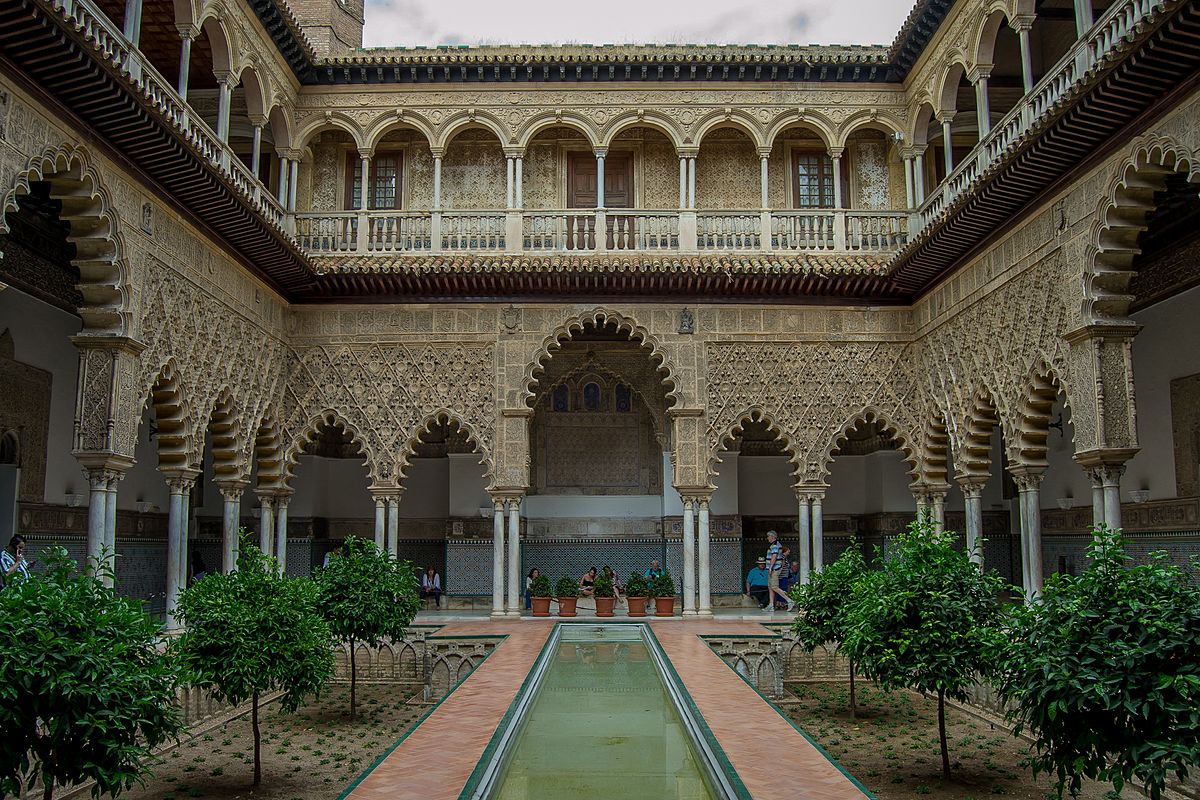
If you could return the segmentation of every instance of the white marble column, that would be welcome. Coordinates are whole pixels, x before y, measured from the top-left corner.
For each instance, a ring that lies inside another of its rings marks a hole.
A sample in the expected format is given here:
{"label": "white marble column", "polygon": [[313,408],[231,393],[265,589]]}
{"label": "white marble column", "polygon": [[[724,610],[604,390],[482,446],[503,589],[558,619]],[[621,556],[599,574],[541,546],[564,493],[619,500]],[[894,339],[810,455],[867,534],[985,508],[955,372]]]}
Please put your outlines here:
{"label": "white marble column", "polygon": [[86,548],[86,555],[93,566],[98,566],[106,543],[107,499],[108,469],[84,469],[89,486],[89,509]]}
{"label": "white marble column", "polygon": [[1092,0],[1074,0],[1074,5],[1077,33],[1077,37],[1082,37],[1092,26],[1094,19]]}
{"label": "white marble column", "polygon": [[844,208],[841,164],[841,158],[844,151],[840,148],[835,148],[830,150],[833,182],[833,195],[834,209],[840,209]]}
{"label": "white marble column", "polygon": [[688,616],[696,615],[695,554],[695,500],[691,497],[683,497],[683,574],[681,582],[681,589],[683,596],[683,615]]}
{"label": "white marble column", "polygon": [[506,156],[506,208],[511,211],[515,206],[515,170],[514,159],[510,156]]}
{"label": "white marble column", "polygon": [[505,500],[497,497],[493,502],[493,560],[492,617],[502,617],[505,613],[505,518]]}
{"label": "white marble column", "polygon": [[811,497],[807,492],[798,492],[798,540],[800,571],[799,578],[801,584],[805,585],[809,583],[812,570],[811,539],[811,513],[810,509]]}
{"label": "white marble column", "polygon": [[187,542],[188,532],[188,501],[191,488],[195,479],[195,475],[184,474],[169,476],[167,481],[170,494],[168,513],[168,533],[166,563],[166,602],[167,624],[169,628],[175,629],[180,626],[176,616],[178,596],[186,587]]}
{"label": "white marble column", "polygon": [[824,568],[823,543],[823,501],[824,491],[812,494],[811,509],[812,519],[811,523],[812,539],[812,570],[817,571]]}
{"label": "white marble column", "polygon": [[298,159],[294,158],[289,160],[289,176],[288,185],[287,212],[294,212],[296,207],[298,176]]}
{"label": "white marble column", "polygon": [[432,210],[437,211],[441,211],[442,195],[442,165],[443,157],[439,151],[433,158],[433,191]]}
{"label": "white marble column", "polygon": [[1122,523],[1121,518],[1120,483],[1125,467],[1121,465],[1105,465],[1102,484],[1104,503],[1104,520],[1106,525],[1112,529],[1120,528]]}
{"label": "white marble column", "polygon": [[260,515],[259,548],[264,555],[270,556],[273,550],[274,532],[274,517],[272,495],[259,491],[258,496],[260,503]]}
{"label": "white marble column", "polygon": [[599,210],[605,207],[605,163],[606,151],[599,150],[595,152],[597,172],[596,206]]}
{"label": "white marble column", "polygon": [[915,200],[915,207],[919,207],[924,204],[925,196],[925,170],[923,157],[926,147],[922,146],[914,149],[914,172],[913,181]]}
{"label": "white marble column", "polygon": [[374,492],[373,497],[375,508],[374,539],[375,547],[381,551],[386,548],[387,501],[385,496]]}
{"label": "white marble column", "polygon": [[515,206],[518,210],[523,208],[523,156],[519,155],[514,157],[515,175],[514,181],[515,201]]}
{"label": "white marble column", "polygon": [[181,39],[181,49],[179,65],[179,76],[177,84],[177,89],[181,99],[187,101],[190,64],[190,59],[193,40],[199,33],[198,29],[191,26],[179,28]]}
{"label": "white marble column", "polygon": [[946,492],[943,490],[932,490],[926,495],[931,508],[931,517],[936,530],[940,532],[945,529],[945,506]]}
{"label": "white marble column", "polygon": [[[371,156],[369,153],[360,155],[361,186],[359,210],[365,211],[369,210],[369,200],[371,192],[370,171]],[[360,232],[360,235],[365,235],[365,232]]]}
{"label": "white marble column", "polygon": [[398,557],[398,506],[400,499],[399,494],[387,496],[387,548],[389,555],[393,558]]}
{"label": "white marble column", "polygon": [[1033,17],[1029,15],[1028,17],[1016,20],[1012,23],[1012,27],[1016,30],[1018,35],[1020,56],[1021,61],[1023,86],[1025,93],[1029,93],[1032,89],[1034,84],[1033,80],[1030,35]]}
{"label": "white marble column", "polygon": [[521,497],[510,497],[508,503],[507,554],[508,559],[507,580],[507,616],[520,617],[523,607],[523,584],[520,578],[520,515]]}
{"label": "white marble column", "polygon": [[696,209],[696,155],[691,155],[688,159],[688,208],[692,209]]}
{"label": "white marble column", "polygon": [[109,572],[103,579],[103,583],[111,589],[115,581],[116,561],[115,563],[116,547],[117,504],[118,500],[117,494],[119,482],[124,477],[124,473],[115,470],[110,472],[109,480],[105,492],[105,530],[104,537],[106,556],[105,562]]}
{"label": "white marble column", "polygon": [[951,122],[953,118],[953,113],[941,119],[943,137],[944,165],[947,178],[953,171],[954,167]]}
{"label": "white marble column", "polygon": [[768,172],[769,164],[769,152],[764,153],[760,151],[760,210],[769,210],[770,205],[769,200],[769,176]]}
{"label": "white marble column", "polygon": [[1092,526],[1095,527],[1105,524],[1104,490],[1103,485],[1103,468],[1091,468],[1089,472],[1092,488]]}
{"label": "white marble column", "polygon": [[240,507],[241,499],[247,484],[243,481],[229,481],[217,485],[223,499],[222,556],[222,572],[229,573],[236,569],[240,543],[238,539],[240,516]]}
{"label": "white marble column", "polygon": [[702,497],[697,500],[698,508],[698,614],[702,616],[712,616],[711,587],[710,507],[709,498]]}
{"label": "white marble column", "polygon": [[281,495],[276,498],[275,508],[276,512],[276,549],[275,556],[277,560],[280,574],[286,576],[287,554],[288,512],[288,507],[290,500],[290,495]]}
{"label": "white marble column", "polygon": [[277,201],[286,210],[288,195],[288,187],[289,159],[280,155],[279,160],[278,191]]}
{"label": "white marble column", "polygon": [[688,157],[682,154],[679,158],[679,206],[681,210],[688,208],[687,201],[688,171]]}
{"label": "white marble column", "polygon": [[228,143],[231,109],[231,101],[233,77],[228,73],[217,74],[218,90],[217,136],[221,142]]}
{"label": "white marble column", "polygon": [[1017,484],[1019,495],[1023,588],[1027,600],[1033,600],[1040,596],[1043,583],[1042,547],[1040,526],[1041,518],[1040,495],[1040,485],[1042,473],[1021,467],[1022,472],[1014,472],[1014,478]]}
{"label": "white marble column", "polygon": [[975,69],[976,77],[973,83],[975,88],[977,107],[977,122],[980,141],[986,136],[990,129],[990,103],[988,93],[988,80],[990,76],[990,70]]}
{"label": "white marble column", "polygon": [[914,155],[910,152],[906,152],[903,158],[905,173],[906,199],[908,208],[914,208],[916,204],[915,199],[914,170]]}
{"label": "white marble column", "polygon": [[139,46],[143,12],[142,0],[126,0],[123,30],[124,35],[135,47]]}
{"label": "white marble column", "polygon": [[977,480],[969,479],[960,479],[959,484],[964,496],[965,510],[965,544],[969,557],[974,563],[982,565],[983,561],[982,520],[982,495],[984,484]]}
{"label": "white marble column", "polygon": [[261,167],[261,142],[263,123],[254,123],[253,128],[252,159],[251,170],[255,178],[258,179]]}

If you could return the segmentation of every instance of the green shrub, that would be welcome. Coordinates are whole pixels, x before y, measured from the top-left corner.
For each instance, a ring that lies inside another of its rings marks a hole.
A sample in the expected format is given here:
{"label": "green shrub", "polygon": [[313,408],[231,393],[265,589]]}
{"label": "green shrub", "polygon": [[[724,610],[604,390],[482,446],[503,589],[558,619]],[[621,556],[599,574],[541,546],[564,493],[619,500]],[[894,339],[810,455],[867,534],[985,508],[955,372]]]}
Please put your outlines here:
{"label": "green shrub", "polygon": [[540,575],[532,580],[530,590],[533,597],[543,598],[552,596],[552,587],[549,578],[543,575]]}
{"label": "green shrub", "polygon": [[675,584],[672,577],[669,572],[664,571],[663,574],[655,578],[651,586],[651,595],[654,597],[674,597],[676,593]]}
{"label": "green shrub", "polygon": [[560,597],[579,597],[579,587],[577,581],[567,576],[559,578],[555,586],[555,596]]}
{"label": "green shrub", "polygon": [[627,597],[647,597],[649,590],[645,577],[639,572],[635,572],[631,574],[626,583],[625,592]]}
{"label": "green shrub", "polygon": [[614,597],[615,591],[612,579],[604,574],[600,574],[596,579],[594,583],[593,592],[594,596],[609,598]]}

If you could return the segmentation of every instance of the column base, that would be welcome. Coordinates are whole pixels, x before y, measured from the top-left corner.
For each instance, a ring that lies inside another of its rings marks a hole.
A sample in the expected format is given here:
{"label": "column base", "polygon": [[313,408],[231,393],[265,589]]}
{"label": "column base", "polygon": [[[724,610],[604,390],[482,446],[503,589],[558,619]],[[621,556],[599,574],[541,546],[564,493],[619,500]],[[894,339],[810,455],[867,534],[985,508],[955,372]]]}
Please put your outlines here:
{"label": "column base", "polygon": [[519,618],[523,615],[521,611],[516,611],[510,610],[505,613],[505,618]]}
{"label": "column base", "polygon": [[682,616],[687,617],[697,616],[698,612],[696,610],[689,609],[682,611]]}
{"label": "column base", "polygon": [[493,619],[502,619],[507,617],[507,613],[503,610],[492,610],[490,617]]}
{"label": "column base", "polygon": [[710,618],[714,616],[712,609],[700,609],[697,613],[698,616]]}

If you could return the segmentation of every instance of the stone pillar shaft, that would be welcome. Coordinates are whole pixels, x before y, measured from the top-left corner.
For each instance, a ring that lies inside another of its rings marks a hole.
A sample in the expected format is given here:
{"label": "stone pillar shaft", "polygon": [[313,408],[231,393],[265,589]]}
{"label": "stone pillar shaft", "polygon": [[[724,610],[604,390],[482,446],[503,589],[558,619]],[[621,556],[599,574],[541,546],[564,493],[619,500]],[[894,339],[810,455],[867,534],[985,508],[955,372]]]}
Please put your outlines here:
{"label": "stone pillar shaft", "polygon": [[389,555],[393,558],[398,557],[398,513],[399,495],[395,495],[387,497],[387,508],[388,512],[387,527],[387,548]]}
{"label": "stone pillar shaft", "polygon": [[259,543],[260,550],[264,555],[271,556],[274,536],[274,516],[271,497],[260,493],[260,520]]}
{"label": "stone pillar shaft", "polygon": [[386,548],[387,501],[384,496],[377,494],[374,496],[375,510],[374,539],[374,543],[377,548],[382,551]]}
{"label": "stone pillar shaft", "polygon": [[708,616],[712,616],[711,589],[710,507],[709,499],[699,499],[698,504],[699,508],[698,531],[698,587],[699,593],[698,614]]}
{"label": "stone pillar shaft", "polygon": [[493,504],[494,511],[493,522],[493,561],[492,616],[503,616],[505,600],[505,565],[505,502],[501,499],[496,499]]}
{"label": "stone pillar shaft", "polygon": [[800,571],[799,577],[801,584],[808,585],[812,569],[811,542],[811,533],[810,526],[811,516],[810,507],[811,499],[809,495],[805,493],[799,495],[798,502],[799,506],[798,513],[798,540]]}
{"label": "stone pillar shaft", "polygon": [[812,518],[812,569],[816,571],[824,568],[823,543],[823,494],[813,494],[811,508]]}
{"label": "stone pillar shaft", "polygon": [[298,174],[298,159],[291,159],[289,165],[288,195],[287,202],[287,211],[294,212],[296,205]]}
{"label": "stone pillar shaft", "polygon": [[597,199],[596,204],[597,208],[605,208],[605,153],[601,152],[596,154],[597,184],[596,195]]}
{"label": "stone pillar shaft", "polygon": [[289,498],[284,495],[276,499],[276,551],[275,556],[278,562],[279,570],[281,575],[286,575],[287,555],[288,513]]}
{"label": "stone pillar shaft", "polygon": [[262,130],[263,126],[256,123],[253,127],[252,157],[251,170],[257,180],[259,178],[261,163],[261,144]]}
{"label": "stone pillar shaft", "polygon": [[521,498],[508,498],[508,520],[507,543],[508,560],[507,581],[507,616],[520,616],[523,608],[522,585],[520,579],[520,512]]}
{"label": "stone pillar shaft", "polygon": [[177,86],[178,92],[182,100],[187,101],[190,64],[190,58],[193,39],[193,36],[183,35],[182,40],[179,67],[179,76]]}
{"label": "stone pillar shaft", "polygon": [[944,163],[947,178],[953,172],[954,166],[952,143],[951,121],[948,119],[941,121],[943,137]]}
{"label": "stone pillar shaft", "polygon": [[681,583],[683,596],[683,614],[689,616],[696,614],[695,557],[695,546],[694,501],[689,497],[684,497],[683,502],[683,574]]}

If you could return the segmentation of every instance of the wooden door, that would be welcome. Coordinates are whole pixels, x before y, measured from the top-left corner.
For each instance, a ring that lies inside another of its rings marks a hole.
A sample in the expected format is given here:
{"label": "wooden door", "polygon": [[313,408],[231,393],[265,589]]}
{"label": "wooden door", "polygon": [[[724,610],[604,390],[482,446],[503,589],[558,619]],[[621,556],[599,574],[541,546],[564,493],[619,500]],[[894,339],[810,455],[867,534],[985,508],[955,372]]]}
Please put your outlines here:
{"label": "wooden door", "polygon": [[[591,152],[568,153],[567,208],[582,208],[595,209],[597,200],[597,165],[595,156]],[[632,208],[634,198],[632,154],[627,153],[609,154],[605,160],[605,207],[611,209]],[[568,228],[567,249],[589,249],[595,247],[594,216],[568,216]],[[614,225],[618,221],[614,218],[609,218],[607,225],[608,248],[614,247]],[[622,234],[619,239],[632,239],[632,230],[625,230],[631,222],[624,218],[618,226]]]}

